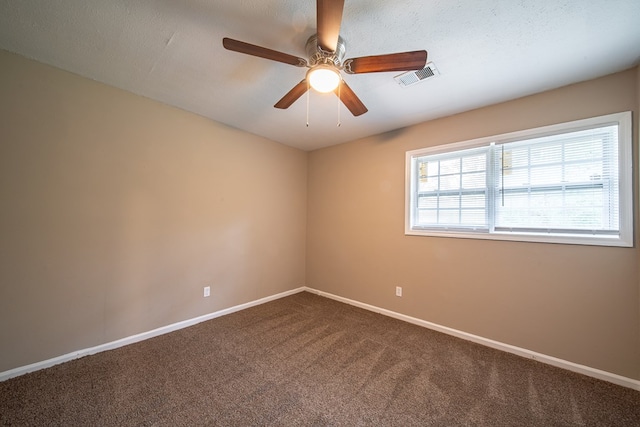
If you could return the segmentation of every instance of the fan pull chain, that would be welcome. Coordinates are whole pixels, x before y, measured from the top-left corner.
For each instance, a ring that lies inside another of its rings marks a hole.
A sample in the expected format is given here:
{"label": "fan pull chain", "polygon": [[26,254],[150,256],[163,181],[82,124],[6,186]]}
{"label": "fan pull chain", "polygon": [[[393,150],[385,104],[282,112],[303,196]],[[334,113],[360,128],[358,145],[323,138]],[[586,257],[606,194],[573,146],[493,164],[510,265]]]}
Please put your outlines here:
{"label": "fan pull chain", "polygon": [[310,84],[308,80],[307,81],[306,103],[306,127],[309,127],[309,108],[310,88]]}
{"label": "fan pull chain", "polygon": [[341,115],[340,117],[341,109],[341,81],[338,85],[338,118],[337,127],[340,127],[341,125]]}

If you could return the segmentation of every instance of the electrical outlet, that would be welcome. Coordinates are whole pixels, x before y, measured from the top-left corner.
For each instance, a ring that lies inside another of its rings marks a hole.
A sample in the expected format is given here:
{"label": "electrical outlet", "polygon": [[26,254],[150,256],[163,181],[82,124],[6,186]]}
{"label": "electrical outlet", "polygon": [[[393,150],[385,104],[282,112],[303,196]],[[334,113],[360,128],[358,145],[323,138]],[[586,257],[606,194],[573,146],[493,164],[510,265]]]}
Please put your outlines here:
{"label": "electrical outlet", "polygon": [[395,293],[397,297],[401,297],[402,295],[402,287],[398,286],[396,286],[396,291]]}
{"label": "electrical outlet", "polygon": [[206,286],[205,288],[204,286],[204,297],[209,297],[210,295],[210,286]]}

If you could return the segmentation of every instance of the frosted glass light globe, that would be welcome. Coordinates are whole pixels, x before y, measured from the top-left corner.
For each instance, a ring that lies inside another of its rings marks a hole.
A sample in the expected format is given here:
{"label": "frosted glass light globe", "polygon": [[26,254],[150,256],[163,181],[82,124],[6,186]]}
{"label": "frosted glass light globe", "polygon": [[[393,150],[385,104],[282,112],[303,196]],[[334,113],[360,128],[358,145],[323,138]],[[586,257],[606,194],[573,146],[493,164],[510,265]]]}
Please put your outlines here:
{"label": "frosted glass light globe", "polygon": [[341,78],[337,70],[329,66],[320,65],[311,69],[308,73],[307,78],[311,87],[317,91],[323,93],[327,93],[336,89],[340,82]]}

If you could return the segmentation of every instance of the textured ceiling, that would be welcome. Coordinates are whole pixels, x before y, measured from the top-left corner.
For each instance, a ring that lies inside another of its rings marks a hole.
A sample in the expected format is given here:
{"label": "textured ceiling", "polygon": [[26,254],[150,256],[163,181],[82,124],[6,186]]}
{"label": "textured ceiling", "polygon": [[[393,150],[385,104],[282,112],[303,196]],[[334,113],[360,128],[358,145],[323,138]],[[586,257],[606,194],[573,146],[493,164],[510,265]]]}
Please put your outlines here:
{"label": "textured ceiling", "polygon": [[344,75],[345,80],[370,110],[364,116],[354,117],[343,107],[339,110],[336,95],[311,93],[309,99],[309,123],[306,127],[307,99],[305,95],[285,111],[272,106],[304,77],[305,69],[224,50],[221,40],[226,36],[305,58],[305,40],[316,31],[315,0],[134,0],[0,0],[0,47],[77,74],[160,101],[285,144],[309,150],[343,142],[620,71],[636,65],[640,58],[640,0],[408,0],[404,1],[346,0],[341,31],[350,57],[425,49],[441,74],[411,87],[401,88],[392,78],[399,73]]}

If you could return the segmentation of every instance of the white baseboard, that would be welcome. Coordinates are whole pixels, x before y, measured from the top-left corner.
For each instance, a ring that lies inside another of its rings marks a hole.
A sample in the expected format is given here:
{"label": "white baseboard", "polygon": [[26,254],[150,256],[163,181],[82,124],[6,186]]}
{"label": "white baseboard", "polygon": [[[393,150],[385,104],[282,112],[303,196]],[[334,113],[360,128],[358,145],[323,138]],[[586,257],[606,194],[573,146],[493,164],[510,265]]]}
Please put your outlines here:
{"label": "white baseboard", "polygon": [[50,359],[2,372],[0,372],[0,382],[31,372],[46,368],[82,357],[117,348],[138,342],[197,324],[198,323],[216,318],[294,294],[305,291],[306,286],[295,289],[249,302],[201,316],[183,321],[142,333],[93,347],[76,351]]}
{"label": "white baseboard", "polygon": [[489,347],[535,360],[540,362],[595,378],[640,391],[640,381],[605,371],[582,365],[536,352],[478,336],[430,322],[346,298],[304,286],[303,290],[384,315],[424,327],[453,336]]}
{"label": "white baseboard", "polygon": [[6,371],[0,373],[0,382],[31,372],[46,368],[82,357],[121,347],[194,325],[199,323],[301,292],[306,291],[400,320],[503,351],[536,360],[544,363],[640,391],[640,381],[532,351],[478,336],[423,320],[357,301],[303,286],[302,287],[232,307],[128,337],[93,347],[76,351],[50,359]]}

